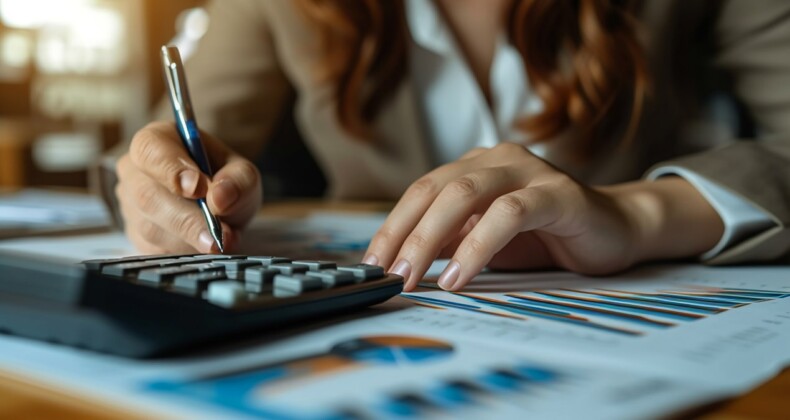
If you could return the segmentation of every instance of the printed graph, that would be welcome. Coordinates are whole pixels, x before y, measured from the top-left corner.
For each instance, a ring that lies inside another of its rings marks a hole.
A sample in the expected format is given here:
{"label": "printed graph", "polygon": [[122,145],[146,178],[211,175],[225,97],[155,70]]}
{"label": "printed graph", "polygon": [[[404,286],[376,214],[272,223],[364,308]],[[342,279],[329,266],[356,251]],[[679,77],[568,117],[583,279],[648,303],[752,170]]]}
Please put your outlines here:
{"label": "printed graph", "polygon": [[452,293],[438,292],[402,294],[407,298],[422,306],[440,310],[452,309],[473,312],[489,316],[521,320],[540,319],[626,336],[639,336],[658,330],[670,328],[755,304],[790,297],[790,293],[780,291],[737,288],[722,288],[685,285],[684,286],[652,291],[628,290],[621,288],[570,288],[542,289],[525,292],[498,294]]}
{"label": "printed graph", "polygon": [[[492,364],[478,355],[466,361],[486,364],[470,371],[438,375],[429,381],[413,381],[421,366],[436,365],[458,356],[455,347],[446,341],[402,335],[398,336],[365,336],[338,342],[327,351],[304,355],[185,380],[162,380],[149,383],[146,387],[150,392],[217,406],[250,416],[281,419],[315,419],[420,418],[433,414],[448,414],[456,410],[483,408],[503,399],[530,399],[535,391],[562,393],[563,386],[574,383],[573,375],[536,363],[514,360]],[[376,368],[376,380],[386,382],[403,369],[411,369],[406,381],[394,379],[399,385],[385,392],[375,392],[376,384],[368,381],[365,389],[337,381],[352,373],[364,374]],[[298,389],[325,383],[324,393],[337,393],[336,400],[318,410],[308,409],[302,404],[294,404],[293,391],[302,396],[295,401],[304,401],[304,394]],[[343,384],[340,390],[332,388],[332,384]],[[365,395],[370,390],[375,395]]]}

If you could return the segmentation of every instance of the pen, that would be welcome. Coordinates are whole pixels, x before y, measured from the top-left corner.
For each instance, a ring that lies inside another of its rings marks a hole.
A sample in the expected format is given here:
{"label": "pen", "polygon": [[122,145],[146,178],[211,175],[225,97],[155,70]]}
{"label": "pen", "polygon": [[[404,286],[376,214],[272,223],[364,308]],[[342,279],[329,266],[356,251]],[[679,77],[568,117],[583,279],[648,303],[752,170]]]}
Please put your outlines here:
{"label": "pen", "polygon": [[[165,79],[168,93],[174,114],[178,132],[184,145],[188,151],[192,159],[198,166],[202,172],[211,177],[213,173],[204,147],[202,143],[191,103],[182,62],[179,51],[175,46],[162,46],[161,55]],[[220,252],[224,254],[222,227],[218,220],[210,211],[205,198],[199,198],[197,201],[210,232]]]}

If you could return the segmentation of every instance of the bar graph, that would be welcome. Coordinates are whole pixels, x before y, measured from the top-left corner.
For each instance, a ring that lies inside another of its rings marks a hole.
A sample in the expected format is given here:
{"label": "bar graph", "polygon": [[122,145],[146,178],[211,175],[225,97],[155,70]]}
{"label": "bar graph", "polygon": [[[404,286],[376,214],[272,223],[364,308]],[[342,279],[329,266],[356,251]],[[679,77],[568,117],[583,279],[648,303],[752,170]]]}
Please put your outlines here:
{"label": "bar graph", "polygon": [[648,291],[623,287],[608,287],[537,289],[529,291],[499,294],[454,292],[405,293],[401,295],[420,305],[438,310],[462,310],[488,316],[513,319],[525,322],[538,319],[624,336],[641,336],[659,330],[664,330],[756,304],[790,297],[790,293],[781,291],[734,288],[707,287],[690,284]]}

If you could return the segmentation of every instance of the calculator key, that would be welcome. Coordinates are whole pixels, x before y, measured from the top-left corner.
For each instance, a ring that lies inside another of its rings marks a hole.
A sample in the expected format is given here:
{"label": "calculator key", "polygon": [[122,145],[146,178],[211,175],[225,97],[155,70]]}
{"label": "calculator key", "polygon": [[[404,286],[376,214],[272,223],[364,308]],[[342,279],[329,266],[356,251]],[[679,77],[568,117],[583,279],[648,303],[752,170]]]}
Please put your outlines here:
{"label": "calculator key", "polygon": [[263,283],[248,283],[244,282],[244,288],[248,293],[255,294],[266,294],[270,293],[273,289],[273,282]]}
{"label": "calculator key", "polygon": [[146,269],[139,272],[137,277],[138,281],[159,284],[166,282],[170,280],[177,275],[182,274],[190,273],[199,271],[196,268],[183,266],[172,266],[168,267],[162,267],[150,269]]}
{"label": "calculator key", "polygon": [[304,265],[300,265],[289,263],[280,263],[276,264],[269,265],[269,268],[277,270],[280,274],[289,275],[300,274],[304,273],[308,271],[308,267]]}
{"label": "calculator key", "polygon": [[206,296],[207,300],[213,304],[225,307],[232,307],[245,300],[247,295],[245,291],[242,283],[231,280],[223,280],[209,283]]}
{"label": "calculator key", "polygon": [[212,262],[196,262],[192,263],[183,265],[186,267],[192,267],[197,269],[197,270],[202,272],[207,271],[225,271],[225,265],[219,264]]}
{"label": "calculator key", "polygon": [[224,267],[226,271],[231,272],[244,271],[247,267],[260,266],[261,262],[257,261],[244,259],[245,260],[235,259],[228,260],[216,260],[211,263],[220,265]]}
{"label": "calculator key", "polygon": [[321,279],[314,277],[310,277],[303,274],[287,275],[277,274],[274,279],[274,285],[275,289],[288,291],[289,292],[300,293],[313,290],[319,290],[323,288],[323,283]]}
{"label": "calculator key", "polygon": [[326,269],[328,270],[314,271],[308,271],[305,275],[321,279],[325,287],[330,288],[347,284],[355,283],[356,279],[352,273],[348,271],[343,271],[335,269]]}
{"label": "calculator key", "polygon": [[251,267],[246,269],[244,273],[244,278],[245,284],[266,284],[271,285],[276,274],[280,274],[280,271],[267,267],[260,266],[256,267]]}
{"label": "calculator key", "polygon": [[83,261],[82,262],[89,270],[100,271],[104,266],[123,263],[141,262],[166,259],[172,259],[176,256],[169,254],[162,254],[158,255],[152,255],[134,256],[111,259],[95,259]]}
{"label": "calculator key", "polygon": [[127,262],[108,265],[103,267],[101,272],[103,274],[122,277],[138,271],[150,268],[161,267],[172,265],[178,265],[179,263],[177,259],[158,259],[160,260]]}
{"label": "calculator key", "polygon": [[247,259],[252,260],[258,261],[264,266],[269,266],[273,264],[289,263],[293,260],[284,257],[268,256],[248,256]]}
{"label": "calculator key", "polygon": [[336,262],[326,261],[302,260],[293,261],[293,265],[302,265],[307,266],[309,271],[316,271],[328,269],[336,269],[337,267]]}
{"label": "calculator key", "polygon": [[224,272],[225,271],[210,271],[206,272],[200,272],[187,274],[177,275],[174,279],[172,283],[174,289],[194,295],[198,295],[207,289],[209,284],[212,282],[220,280],[228,280]]}
{"label": "calculator key", "polygon": [[351,272],[358,281],[364,281],[384,277],[385,273],[383,267],[378,266],[374,265],[364,264],[354,264],[356,265],[339,266],[337,270]]}
{"label": "calculator key", "polygon": [[208,262],[218,260],[245,259],[243,256],[234,255],[212,254],[200,254],[202,255],[186,256],[180,257],[179,259],[191,262]]}

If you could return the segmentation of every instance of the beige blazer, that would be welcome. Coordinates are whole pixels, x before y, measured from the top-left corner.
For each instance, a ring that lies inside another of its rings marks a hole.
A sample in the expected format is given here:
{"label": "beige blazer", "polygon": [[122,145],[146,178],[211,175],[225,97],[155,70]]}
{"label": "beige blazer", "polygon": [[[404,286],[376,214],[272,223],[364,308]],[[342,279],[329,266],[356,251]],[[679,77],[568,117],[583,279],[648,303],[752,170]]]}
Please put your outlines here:
{"label": "beige blazer", "polygon": [[[616,183],[640,178],[652,166],[670,163],[688,168],[745,198],[770,215],[776,225],[737,243],[711,261],[717,264],[778,258],[790,249],[790,2],[785,0],[751,0],[709,1],[665,0],[644,2],[641,12],[654,87],[637,136],[631,147],[606,149],[583,165],[559,158],[555,165],[591,184]],[[317,34],[290,1],[263,0],[217,0],[209,3],[210,28],[186,64],[197,115],[202,127],[250,158],[260,152],[284,112],[293,112],[301,134],[327,178],[331,198],[397,198],[411,183],[434,167],[415,106],[415,93],[408,77],[375,122],[376,144],[361,144],[342,131],[334,117],[330,87],[317,81],[313,72],[320,56]],[[756,129],[755,141],[740,141],[707,118],[706,97],[714,87],[733,94]]]}

